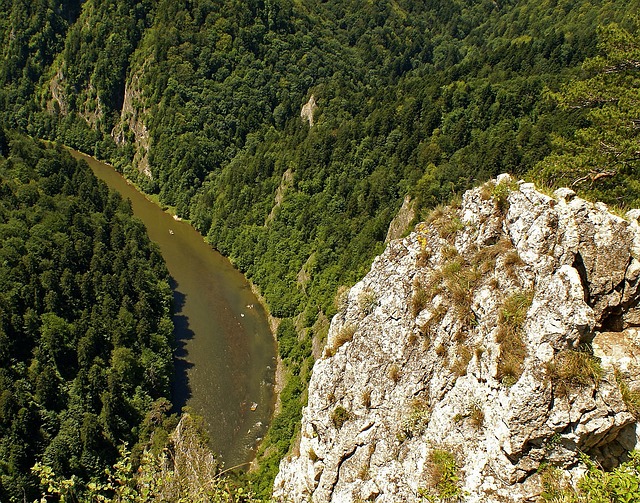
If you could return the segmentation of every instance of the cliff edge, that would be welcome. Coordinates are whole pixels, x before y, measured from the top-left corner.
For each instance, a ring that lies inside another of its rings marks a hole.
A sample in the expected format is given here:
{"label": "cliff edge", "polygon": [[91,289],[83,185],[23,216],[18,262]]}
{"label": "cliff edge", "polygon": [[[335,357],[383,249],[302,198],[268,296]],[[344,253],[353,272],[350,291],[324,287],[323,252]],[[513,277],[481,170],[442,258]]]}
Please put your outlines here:
{"label": "cliff edge", "polygon": [[637,209],[622,218],[609,213],[605,205],[583,201],[567,188],[546,196],[529,183],[516,183],[506,174],[465,194],[459,207],[438,208],[406,238],[391,242],[362,281],[352,287],[332,323],[323,357],[315,362],[298,450],[282,462],[273,493],[280,501],[346,502],[359,501],[394,502],[456,500],[469,502],[536,501],[542,492],[545,467],[555,466],[565,479],[574,481],[582,474],[581,452],[594,457],[605,467],[615,467],[637,443],[635,406],[629,398],[638,390],[640,307],[640,230]]}

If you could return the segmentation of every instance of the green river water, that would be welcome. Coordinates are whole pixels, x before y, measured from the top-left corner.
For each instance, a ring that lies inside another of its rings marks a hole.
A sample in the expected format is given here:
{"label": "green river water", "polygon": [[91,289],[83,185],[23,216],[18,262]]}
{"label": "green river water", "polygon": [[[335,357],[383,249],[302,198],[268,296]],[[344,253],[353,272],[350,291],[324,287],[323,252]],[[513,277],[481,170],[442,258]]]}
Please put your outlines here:
{"label": "green river water", "polygon": [[228,467],[246,463],[252,459],[257,444],[264,433],[273,412],[274,398],[275,346],[264,310],[251,290],[247,281],[226,259],[206,244],[199,233],[188,223],[176,220],[157,205],[150,201],[110,166],[78,152],[71,152],[75,157],[86,160],[96,175],[124,197],[131,200],[134,214],[145,223],[150,238],[158,244],[173,282],[175,313],[174,319],[177,344],[175,364],[176,372],[172,401],[178,411],[185,404],[204,417],[210,437],[210,445]]}

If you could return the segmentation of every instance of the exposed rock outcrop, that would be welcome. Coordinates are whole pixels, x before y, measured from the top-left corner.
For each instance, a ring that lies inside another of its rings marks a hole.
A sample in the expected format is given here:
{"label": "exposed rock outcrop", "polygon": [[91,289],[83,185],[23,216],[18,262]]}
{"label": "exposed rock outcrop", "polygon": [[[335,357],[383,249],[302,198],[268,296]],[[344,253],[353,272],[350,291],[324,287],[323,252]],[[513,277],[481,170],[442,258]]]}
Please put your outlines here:
{"label": "exposed rock outcrop", "polygon": [[64,75],[61,67],[59,69],[49,83],[49,90],[52,98],[47,103],[47,110],[54,113],[55,109],[54,103],[56,103],[59,111],[62,115],[66,115],[68,112],[68,103],[65,95],[63,89]]}
{"label": "exposed rock outcrop", "polygon": [[385,241],[385,244],[391,240],[399,238],[409,230],[409,227],[416,217],[416,201],[408,194],[404,199],[401,208],[390,223]]}
{"label": "exposed rock outcrop", "polygon": [[[551,198],[527,183],[516,184],[506,175],[497,181],[466,193],[459,208],[438,209],[407,238],[390,242],[364,279],[351,289],[343,309],[333,319],[323,357],[316,362],[303,415],[299,454],[282,461],[273,494],[282,501],[344,502],[359,501],[394,502],[419,500],[422,494],[436,499],[452,488],[456,496],[466,502],[536,501],[541,491],[540,467],[549,464],[559,467],[574,481],[581,473],[579,452],[598,456],[605,465],[616,465],[636,443],[635,421],[620,391],[621,378],[632,387],[638,375],[636,341],[639,324],[640,232],[635,212],[626,220],[609,213],[604,205],[586,202],[567,189],[557,190]],[[592,355],[592,344],[603,363]]]}
{"label": "exposed rock outcrop", "polygon": [[149,178],[153,178],[152,177],[148,156],[150,145],[150,137],[149,132],[145,124],[146,109],[144,103],[141,78],[144,73],[144,65],[139,70],[133,73],[125,86],[124,98],[120,121],[114,128],[111,135],[117,145],[121,146],[127,143],[132,143],[135,148],[135,152],[133,160],[133,165],[143,174]]}
{"label": "exposed rock outcrop", "polygon": [[[99,122],[104,119],[104,106],[96,89],[92,83],[88,82],[87,87],[80,92],[75,93],[76,109],[78,115],[84,119],[90,127],[96,128]],[[49,89],[50,99],[48,99],[46,107],[49,113],[59,113],[66,116],[70,111],[68,90],[64,73],[64,65],[61,65],[49,82]]]}
{"label": "exposed rock outcrop", "polygon": [[314,112],[318,107],[316,103],[314,95],[311,95],[308,102],[302,107],[300,115],[302,119],[307,121],[311,128],[314,124]]}
{"label": "exposed rock outcrop", "polygon": [[274,201],[274,204],[270,212],[265,221],[265,226],[269,225],[275,217],[276,211],[281,205],[284,198],[286,192],[293,184],[294,177],[291,168],[288,168],[283,174],[280,184],[276,190]]}

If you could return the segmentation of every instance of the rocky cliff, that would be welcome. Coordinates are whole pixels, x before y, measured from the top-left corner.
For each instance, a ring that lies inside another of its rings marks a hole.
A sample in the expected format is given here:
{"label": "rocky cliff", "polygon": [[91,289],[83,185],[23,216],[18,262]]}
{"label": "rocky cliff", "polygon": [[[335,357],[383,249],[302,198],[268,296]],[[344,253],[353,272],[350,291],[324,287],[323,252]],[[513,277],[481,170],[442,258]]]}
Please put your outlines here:
{"label": "rocky cliff", "polygon": [[273,492],[281,501],[346,502],[452,501],[485,502],[538,500],[546,467],[557,467],[568,481],[581,476],[580,452],[594,456],[605,466],[616,466],[636,444],[636,410],[631,397],[637,386],[639,327],[640,230],[637,211],[629,212],[624,219],[608,212],[605,206],[580,200],[571,190],[562,189],[549,196],[537,191],[531,183],[516,183],[504,174],[496,181],[466,193],[458,207],[439,208],[407,238],[390,242],[364,279],[353,287],[332,322],[323,356],[314,366],[298,449],[281,464]]}
{"label": "rocky cliff", "polygon": [[146,66],[146,62],[138,71],[134,72],[126,83],[125,87],[123,104],[120,116],[120,121],[112,130],[111,135],[117,145],[122,146],[128,143],[133,143],[135,153],[131,164],[148,178],[152,178],[148,155],[150,147],[150,135],[145,123],[145,119],[148,112],[144,104],[143,87],[141,82]]}

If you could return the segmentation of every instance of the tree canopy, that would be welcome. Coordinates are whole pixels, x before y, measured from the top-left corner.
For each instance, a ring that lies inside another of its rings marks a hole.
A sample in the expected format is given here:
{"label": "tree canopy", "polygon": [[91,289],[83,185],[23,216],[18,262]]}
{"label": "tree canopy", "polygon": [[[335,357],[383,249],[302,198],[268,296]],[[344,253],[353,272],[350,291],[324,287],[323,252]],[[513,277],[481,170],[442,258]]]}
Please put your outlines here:
{"label": "tree canopy", "polygon": [[[289,380],[282,394],[283,407],[265,440],[262,468],[256,477],[265,492],[295,433],[313,360],[311,349],[323,343],[329,318],[336,312],[336,292],[360,278],[383,246],[389,223],[408,194],[420,213],[503,171],[553,184],[568,184],[607,202],[638,204],[637,149],[638,30],[633,15],[640,10],[639,0],[431,0],[385,0],[370,2],[335,0],[177,0],[143,1],[0,0],[2,52],[0,63],[0,122],[36,137],[54,139],[110,161],[146,191],[187,219],[259,287],[273,315],[287,320],[280,337]],[[313,126],[300,118],[300,109],[313,95],[317,104]],[[118,372],[124,375],[133,360],[128,352],[117,352]],[[122,327],[131,327],[131,320],[123,313]],[[131,330],[121,329],[123,339],[131,338]],[[35,197],[27,186],[22,197]]]}
{"label": "tree canopy", "polygon": [[587,59],[582,66],[583,78],[568,83],[553,95],[562,109],[586,109],[586,124],[569,137],[561,136],[556,138],[554,153],[541,162],[536,171],[539,177],[556,185],[567,185],[578,188],[598,199],[614,204],[633,206],[640,206],[638,178],[640,174],[640,26],[637,19],[630,31],[615,23],[601,27],[598,31],[598,55]]}
{"label": "tree canopy", "polygon": [[17,135],[8,135],[2,130],[1,138],[8,138],[0,158],[0,371],[0,501],[31,501],[40,494],[39,479],[30,471],[36,460],[63,476],[76,476],[81,485],[104,476],[104,469],[115,462],[121,443],[136,445],[150,435],[143,425],[155,402],[168,401],[172,371],[172,299],[167,270],[156,246],[150,243],[141,222],[132,217],[130,204],[97,180],[86,163],[75,161],[67,151]]}

